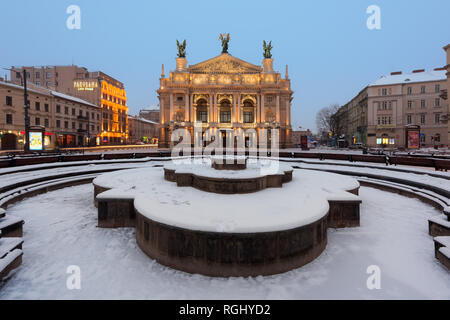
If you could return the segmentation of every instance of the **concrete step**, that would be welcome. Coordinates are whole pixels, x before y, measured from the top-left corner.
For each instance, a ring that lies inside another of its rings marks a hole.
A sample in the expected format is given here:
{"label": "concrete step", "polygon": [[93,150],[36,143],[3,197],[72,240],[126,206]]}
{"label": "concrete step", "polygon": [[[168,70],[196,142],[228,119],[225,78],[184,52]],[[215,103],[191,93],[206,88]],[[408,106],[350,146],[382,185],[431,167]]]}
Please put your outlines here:
{"label": "concrete step", "polygon": [[435,256],[449,271],[450,269],[450,236],[440,236],[434,238],[435,250]]}
{"label": "concrete step", "polygon": [[13,251],[9,252],[6,256],[1,259],[0,260],[0,280],[1,280],[5,277],[14,269],[18,267],[22,263],[22,259],[23,253],[21,249],[14,249]]}
{"label": "concrete step", "polygon": [[442,214],[428,219],[429,225],[429,234],[434,237],[443,236],[450,236],[450,222],[445,214]]}
{"label": "concrete step", "polygon": [[23,239],[18,237],[13,237],[9,238],[4,238],[0,239],[0,259],[4,258],[8,253],[16,249],[22,249]]}
{"label": "concrete step", "polygon": [[445,208],[444,207],[443,214],[447,216],[447,220],[449,220],[450,222],[450,206],[449,206]]}
{"label": "concrete step", "polygon": [[0,229],[2,238],[9,237],[22,237],[23,235],[23,231],[22,227],[24,223],[23,219],[19,217],[8,215],[4,216],[6,217],[0,218]]}

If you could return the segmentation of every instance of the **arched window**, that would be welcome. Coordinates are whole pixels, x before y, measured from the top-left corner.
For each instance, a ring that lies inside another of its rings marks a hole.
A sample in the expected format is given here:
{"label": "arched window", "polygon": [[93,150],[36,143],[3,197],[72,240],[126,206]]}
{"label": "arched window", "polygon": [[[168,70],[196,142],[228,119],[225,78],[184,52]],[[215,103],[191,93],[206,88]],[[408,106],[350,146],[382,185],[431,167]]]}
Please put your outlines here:
{"label": "arched window", "polygon": [[207,104],[206,100],[202,99],[200,99],[197,101],[196,114],[196,121],[203,122],[208,122],[208,115]]}
{"label": "arched window", "polygon": [[254,105],[252,101],[250,100],[246,100],[244,101],[243,114],[243,122],[246,123],[253,123],[254,121]]}
{"label": "arched window", "polygon": [[219,119],[221,123],[231,123],[231,105],[230,101],[225,99],[226,100],[222,100],[220,104],[220,117]]}

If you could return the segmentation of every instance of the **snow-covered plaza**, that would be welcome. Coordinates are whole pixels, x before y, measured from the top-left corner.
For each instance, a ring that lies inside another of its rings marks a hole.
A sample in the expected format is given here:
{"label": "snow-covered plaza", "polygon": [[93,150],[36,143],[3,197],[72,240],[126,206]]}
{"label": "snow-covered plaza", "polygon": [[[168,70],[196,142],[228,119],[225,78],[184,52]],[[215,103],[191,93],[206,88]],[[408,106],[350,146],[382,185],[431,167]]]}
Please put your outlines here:
{"label": "snow-covered plaza", "polygon": [[[328,245],[318,258],[303,267],[277,275],[252,277],[210,277],[178,271],[164,266],[149,258],[138,246],[134,228],[103,229],[98,227],[97,210],[93,201],[93,187],[91,182],[38,195],[8,206],[7,215],[22,217],[25,222],[24,226],[23,263],[9,275],[0,288],[0,299],[450,299],[450,272],[435,258],[433,239],[428,233],[428,218],[441,216],[442,212],[432,206],[417,199],[365,186],[360,186],[359,197],[362,201],[360,209],[360,226],[355,228],[328,229]],[[423,182],[448,190],[449,181],[438,176],[448,177],[447,173],[424,174],[424,169],[415,169],[422,174],[388,171],[382,166],[372,165],[375,169],[362,168],[341,164],[340,170],[384,173],[400,178]],[[67,268],[72,265],[80,266],[81,275],[81,290],[68,290],[66,283],[68,277]],[[367,271],[370,266],[378,266],[380,271],[380,289],[369,289],[367,282],[370,275]],[[306,163],[290,163],[304,169],[334,169],[333,165]],[[292,192],[291,188],[295,185],[290,182],[277,191]],[[307,197],[300,194],[297,200],[299,208]],[[150,163],[138,165],[163,172],[161,168],[151,168]],[[53,170],[64,173],[64,168],[43,170],[47,174]],[[240,211],[252,210],[251,204],[246,208],[241,206]],[[187,190],[180,193],[187,192],[186,198],[194,191]],[[118,167],[128,164],[109,164]],[[129,164],[130,169],[138,166]],[[273,192],[269,189],[260,192]],[[157,183],[152,185],[154,191]],[[18,179],[18,173],[13,178]]]}

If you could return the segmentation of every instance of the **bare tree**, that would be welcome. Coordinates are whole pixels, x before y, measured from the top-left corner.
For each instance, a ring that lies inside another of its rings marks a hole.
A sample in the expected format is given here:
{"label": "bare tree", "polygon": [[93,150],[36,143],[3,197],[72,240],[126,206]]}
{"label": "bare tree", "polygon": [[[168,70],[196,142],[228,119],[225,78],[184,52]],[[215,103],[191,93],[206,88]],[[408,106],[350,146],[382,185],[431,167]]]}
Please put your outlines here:
{"label": "bare tree", "polygon": [[335,115],[339,108],[339,104],[333,104],[331,105],[323,108],[319,110],[316,116],[316,124],[319,135],[324,133],[328,134],[329,131],[335,132],[339,125],[336,120],[336,119],[337,118],[332,116]]}

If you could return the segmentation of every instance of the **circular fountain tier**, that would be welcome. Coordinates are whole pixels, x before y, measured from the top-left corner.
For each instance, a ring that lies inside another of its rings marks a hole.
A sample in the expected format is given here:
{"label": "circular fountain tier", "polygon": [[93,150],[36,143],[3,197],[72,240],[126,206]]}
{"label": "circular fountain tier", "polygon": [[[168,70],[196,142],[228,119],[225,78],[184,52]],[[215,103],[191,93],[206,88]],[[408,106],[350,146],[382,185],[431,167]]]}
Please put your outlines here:
{"label": "circular fountain tier", "polygon": [[191,186],[204,191],[218,193],[230,194],[255,192],[270,187],[282,187],[283,183],[291,181],[293,169],[290,165],[270,160],[264,160],[248,159],[245,157],[219,157],[215,156],[210,158],[198,158],[193,160],[174,162],[164,167],[164,178],[169,181],[176,182],[178,187]]}
{"label": "circular fountain tier", "polygon": [[213,168],[217,170],[243,170],[247,168],[247,157],[245,156],[210,156],[211,162],[212,169]]}
{"label": "circular fountain tier", "polygon": [[[344,218],[347,205],[353,203],[352,209],[357,216],[359,225],[359,199],[356,194],[360,184],[355,179],[331,173],[306,170],[296,170],[291,182],[285,184],[280,188],[269,188],[246,194],[230,194],[207,192],[191,187],[180,187],[164,178],[163,168],[146,168],[123,170],[102,175],[94,180],[100,227],[136,226],[136,241],[142,251],[162,264],[183,271],[211,276],[248,276],[267,275],[285,272],[301,266],[315,259],[326,247],[328,222],[333,206],[338,205],[337,215]],[[189,173],[215,179],[250,179],[264,177],[252,165],[263,167],[261,162],[255,164],[249,161],[245,170],[212,170],[210,159],[196,164],[183,164],[184,168],[190,168]],[[178,169],[171,164],[165,168]],[[282,166],[282,173],[288,166]]]}

